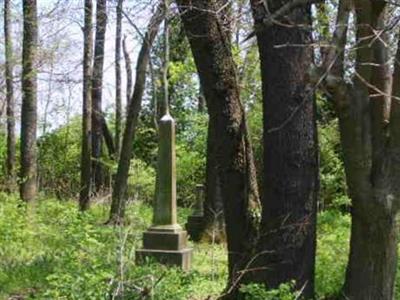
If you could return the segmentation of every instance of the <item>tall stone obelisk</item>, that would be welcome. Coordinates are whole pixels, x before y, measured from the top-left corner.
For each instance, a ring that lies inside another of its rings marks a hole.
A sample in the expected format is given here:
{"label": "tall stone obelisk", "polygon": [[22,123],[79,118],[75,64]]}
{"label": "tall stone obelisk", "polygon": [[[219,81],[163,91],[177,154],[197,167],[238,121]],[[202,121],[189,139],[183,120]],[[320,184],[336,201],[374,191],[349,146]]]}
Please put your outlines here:
{"label": "tall stone obelisk", "polygon": [[153,259],[163,264],[174,265],[186,270],[190,268],[192,249],[187,247],[187,232],[183,230],[177,222],[176,183],[176,174],[175,133],[175,122],[169,113],[168,104],[168,74],[169,52],[168,10],[168,0],[165,0],[165,24],[164,28],[165,46],[165,55],[163,73],[164,93],[163,116],[159,122],[159,135],[158,162],[153,222],[152,226],[143,234],[143,248],[136,251],[136,258],[137,262],[143,262],[146,257]]}
{"label": "tall stone obelisk", "polygon": [[172,117],[168,113],[161,118],[159,125],[159,138],[158,161],[158,167],[153,222],[152,226],[143,234],[143,249],[136,250],[136,258],[138,262],[143,262],[147,256],[163,264],[174,265],[186,270],[190,268],[192,249],[187,247],[187,232],[183,230],[177,222],[176,189],[175,145],[175,123]]}

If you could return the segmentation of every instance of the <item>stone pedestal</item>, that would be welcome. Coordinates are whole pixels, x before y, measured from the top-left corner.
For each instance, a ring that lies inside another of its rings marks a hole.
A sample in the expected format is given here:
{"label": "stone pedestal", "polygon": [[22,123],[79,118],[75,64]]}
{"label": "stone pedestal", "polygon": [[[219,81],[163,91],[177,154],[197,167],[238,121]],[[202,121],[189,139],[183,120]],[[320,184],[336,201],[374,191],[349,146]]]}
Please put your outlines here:
{"label": "stone pedestal", "polygon": [[147,257],[163,264],[176,266],[189,271],[191,261],[192,249],[187,247],[187,232],[182,230],[181,226],[177,224],[176,199],[176,181],[175,150],[175,124],[173,119],[168,113],[161,118],[159,125],[159,137],[158,164],[155,199],[153,220],[153,224],[143,235],[143,248],[136,251],[136,261],[140,263],[144,262]]}
{"label": "stone pedestal", "polygon": [[196,186],[196,196],[194,205],[193,210],[193,214],[189,216],[187,222],[185,226],[189,234],[191,240],[196,241],[200,241],[202,233],[204,229],[204,186],[200,184]]}
{"label": "stone pedestal", "polygon": [[187,247],[187,232],[178,227],[174,228],[164,228],[155,226],[149,228],[143,235],[143,249],[137,250],[136,253],[136,259],[138,263],[144,262],[148,258],[163,264],[179,267],[184,270],[189,270],[191,265],[192,249]]}

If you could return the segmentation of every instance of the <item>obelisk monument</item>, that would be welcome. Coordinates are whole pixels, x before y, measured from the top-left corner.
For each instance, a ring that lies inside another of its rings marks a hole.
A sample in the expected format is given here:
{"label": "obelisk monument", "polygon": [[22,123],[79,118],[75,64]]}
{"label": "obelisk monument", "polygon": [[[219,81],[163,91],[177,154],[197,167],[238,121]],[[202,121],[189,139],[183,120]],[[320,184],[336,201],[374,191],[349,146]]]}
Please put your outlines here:
{"label": "obelisk monument", "polygon": [[[143,235],[143,248],[136,251],[136,258],[137,262],[143,262],[146,257],[157,261],[164,264],[177,266],[187,271],[190,268],[192,249],[187,247],[187,232],[183,230],[177,222],[176,183],[176,165],[175,142],[175,122],[169,112],[168,105],[168,84],[167,75],[169,55],[168,30],[168,14],[166,13],[164,31],[165,41],[164,82],[164,94],[163,115],[159,123],[159,136],[156,186],[154,206],[153,224]],[[167,3],[166,5],[166,12],[168,11]]]}

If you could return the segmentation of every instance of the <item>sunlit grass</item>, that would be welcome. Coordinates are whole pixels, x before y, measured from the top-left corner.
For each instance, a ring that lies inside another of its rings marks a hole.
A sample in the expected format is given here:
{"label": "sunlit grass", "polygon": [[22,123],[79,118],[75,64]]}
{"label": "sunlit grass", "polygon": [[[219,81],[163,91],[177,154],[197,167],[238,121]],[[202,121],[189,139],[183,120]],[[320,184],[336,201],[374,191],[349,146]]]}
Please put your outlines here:
{"label": "sunlit grass", "polygon": [[[52,199],[40,199],[34,213],[27,214],[21,202],[15,197],[0,194],[0,299],[6,299],[12,295],[17,295],[39,299],[104,299],[118,289],[118,283],[123,283],[125,293],[133,299],[150,289],[156,299],[203,299],[210,295],[217,296],[223,290],[226,280],[226,254],[224,246],[216,245],[189,243],[194,249],[192,271],[185,273],[174,269],[156,265],[136,266],[134,258],[135,249],[141,246],[142,233],[151,223],[152,211],[149,206],[139,203],[130,204],[127,211],[127,225],[123,227],[113,227],[104,225],[108,212],[108,205],[100,204],[93,206],[88,214],[82,215],[78,213],[76,203],[69,201],[62,202]],[[183,208],[179,213],[179,220],[182,224],[190,211]]]}

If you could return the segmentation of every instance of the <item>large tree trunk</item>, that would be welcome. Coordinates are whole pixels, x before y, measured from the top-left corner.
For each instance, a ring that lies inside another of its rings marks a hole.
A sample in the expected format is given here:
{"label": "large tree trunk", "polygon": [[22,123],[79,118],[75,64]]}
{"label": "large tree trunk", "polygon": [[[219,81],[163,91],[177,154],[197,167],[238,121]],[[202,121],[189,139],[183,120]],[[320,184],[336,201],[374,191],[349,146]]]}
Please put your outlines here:
{"label": "large tree trunk", "polygon": [[[305,45],[312,42],[311,31],[311,6],[307,5],[294,10],[277,24],[256,32],[260,56],[263,91],[264,147],[264,165],[262,210],[262,221],[260,231],[261,238],[259,248],[261,255],[256,263],[260,270],[253,273],[255,280],[265,283],[269,288],[275,288],[283,283],[296,280],[297,289],[303,288],[303,294],[306,298],[313,297],[316,243],[316,221],[318,186],[318,151],[314,96],[306,77],[306,71],[313,62],[313,51],[311,47],[294,47],[289,45]],[[268,14],[260,1],[252,1],[252,5],[256,28],[261,25]],[[275,0],[269,2],[269,9],[272,14],[284,5],[287,1]],[[281,23],[297,24],[302,26],[286,26]]]}
{"label": "large tree trunk", "polygon": [[[344,291],[345,297],[352,300],[370,300],[375,299],[390,300],[394,299],[394,289],[397,264],[397,243],[398,227],[396,219],[399,207],[398,179],[398,157],[400,152],[398,147],[399,135],[398,120],[395,115],[398,108],[397,100],[393,100],[390,134],[391,140],[387,143],[387,100],[386,94],[390,94],[390,76],[387,64],[388,58],[387,39],[385,31],[376,39],[375,34],[384,28],[387,10],[385,2],[375,1],[355,1],[357,21],[357,41],[360,46],[357,52],[356,74],[346,100],[351,104],[347,107],[339,107],[339,118],[341,126],[341,135],[345,158],[346,174],[353,202],[352,215],[352,225],[349,262],[347,269]],[[397,60],[400,58],[400,49],[397,51],[393,92],[395,96],[399,95],[400,68]],[[353,129],[349,130],[350,125],[359,132],[358,143],[354,144],[354,136],[350,136]],[[347,116],[350,110],[357,117],[355,125]],[[354,152],[355,145],[358,152]]]}
{"label": "large tree trunk", "polygon": [[92,107],[91,100],[91,93],[90,89],[91,85],[91,67],[93,48],[92,44],[93,42],[93,16],[93,9],[92,0],[85,0],[84,12],[85,16],[84,33],[83,71],[83,100],[82,131],[82,138],[81,161],[81,179],[80,202],[80,208],[82,211],[87,209],[89,205],[91,189],[91,168],[92,164],[91,159],[91,111]]}
{"label": "large tree trunk", "polygon": [[37,186],[36,182],[37,176],[37,166],[36,162],[37,156],[36,136],[37,124],[37,72],[35,64],[36,60],[38,32],[37,17],[37,7],[36,0],[23,0],[23,7],[24,20],[23,29],[23,43],[22,66],[22,93],[21,136],[21,160],[20,183],[20,194],[22,199],[27,202],[31,202],[35,199],[37,192]]}
{"label": "large tree trunk", "polygon": [[92,166],[92,179],[94,182],[96,192],[100,191],[104,182],[104,171],[100,162],[102,151],[103,118],[102,105],[102,87],[103,75],[104,55],[105,37],[107,21],[107,15],[106,6],[107,0],[97,0],[96,15],[96,33],[94,51],[94,56],[92,80],[91,92],[92,102],[92,155],[93,159]]}
{"label": "large tree trunk", "polygon": [[139,114],[141,109],[142,99],[145,87],[146,77],[146,72],[149,62],[151,48],[156,36],[164,14],[163,4],[160,4],[150,21],[138,56],[136,68],[136,78],[133,95],[129,103],[120,156],[112,197],[112,202],[111,206],[109,223],[120,223],[123,221],[126,203],[126,191],[131,159],[132,158],[133,142]]}
{"label": "large tree trunk", "polygon": [[[398,226],[396,220],[396,214],[385,208],[383,203],[384,199],[373,199],[369,197],[361,200],[364,204],[355,203],[352,212],[352,223],[349,264],[347,269],[345,289],[344,292],[346,299],[357,300],[394,300],[394,290],[395,278],[397,267],[397,244]],[[374,201],[382,201],[380,205],[374,205]]]}
{"label": "large tree trunk", "polygon": [[14,64],[12,40],[11,13],[10,0],[4,0],[4,25],[5,47],[5,68],[6,90],[6,94],[7,110],[6,114],[7,118],[7,158],[6,162],[7,178],[7,189],[10,191],[14,190],[15,180],[15,168],[16,148],[15,125],[15,115],[14,111],[15,107],[13,77],[13,68]]}
{"label": "large tree trunk", "polygon": [[116,86],[116,104],[115,127],[115,149],[118,156],[120,150],[121,130],[122,109],[121,82],[121,57],[122,21],[122,10],[123,0],[118,0],[116,10],[117,19],[116,22],[116,28],[115,51],[115,64]]}
{"label": "large tree trunk", "polygon": [[[251,186],[249,182],[249,158],[247,153],[245,113],[239,97],[239,88],[236,73],[236,67],[233,60],[229,38],[225,30],[220,16],[215,13],[217,9],[212,1],[195,1],[177,0],[181,16],[191,47],[206,100],[211,123],[215,125],[216,144],[218,165],[218,173],[221,183],[221,190],[223,202],[229,255],[228,258],[230,281],[232,283],[242,276],[240,272],[248,261],[254,242],[254,238],[257,228],[251,210],[257,206],[251,200]],[[228,292],[234,290],[229,288]]]}
{"label": "large tree trunk", "polygon": [[206,175],[205,196],[203,225],[204,225],[202,238],[206,238],[209,239],[211,235],[216,241],[221,241],[225,239],[224,217],[223,212],[223,201],[221,191],[221,182],[218,170],[217,144],[216,127],[214,123],[209,120],[208,128],[207,145],[206,170]]}
{"label": "large tree trunk", "polygon": [[[218,151],[217,144],[218,138],[215,125],[210,118],[208,126],[207,147],[206,170],[206,195],[204,205],[203,233],[201,238],[210,240],[210,236],[215,241],[223,241],[226,239],[225,232],[225,226],[223,210],[223,204],[220,175],[218,170],[219,166]],[[248,192],[249,202],[253,204],[253,208],[259,209],[259,201],[260,197],[258,188],[257,175],[253,154],[252,147],[247,129],[247,124],[245,124],[245,144],[248,166]]]}
{"label": "large tree trunk", "polygon": [[[381,30],[385,27],[386,3],[382,1],[355,0],[357,23],[357,42],[355,72],[352,82],[345,81],[338,70],[342,70],[343,63],[334,58],[339,57],[345,46],[346,32],[338,30],[333,37],[336,43],[332,48],[334,53],[330,55],[333,64],[339,62],[339,68],[333,67],[326,81],[335,101],[339,122],[347,182],[352,203],[352,223],[349,260],[344,288],[344,299],[357,300],[394,300],[394,286],[397,262],[397,237],[398,231],[396,219],[399,208],[400,196],[399,181],[400,163],[398,159],[400,152],[400,107],[397,101],[392,101],[389,127],[388,123],[388,103],[390,92],[390,75],[387,65],[388,51],[385,40],[387,34]],[[400,48],[397,54],[393,83],[393,96],[400,97],[400,66],[398,62],[400,58]],[[338,18],[343,27],[347,25],[351,1],[341,0]]]}

